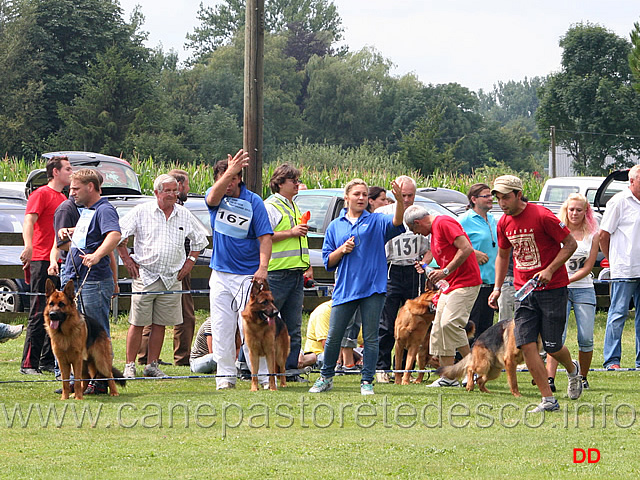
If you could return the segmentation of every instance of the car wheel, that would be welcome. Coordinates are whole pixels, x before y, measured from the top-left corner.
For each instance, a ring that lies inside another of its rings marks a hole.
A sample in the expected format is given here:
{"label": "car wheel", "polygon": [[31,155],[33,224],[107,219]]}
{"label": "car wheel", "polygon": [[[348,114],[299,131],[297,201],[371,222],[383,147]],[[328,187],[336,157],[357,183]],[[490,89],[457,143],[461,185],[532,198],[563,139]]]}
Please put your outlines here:
{"label": "car wheel", "polygon": [[5,292],[14,292],[19,291],[19,287],[15,281],[8,279],[0,279],[0,312],[18,312],[22,311],[22,300],[20,295],[16,294],[10,294]]}

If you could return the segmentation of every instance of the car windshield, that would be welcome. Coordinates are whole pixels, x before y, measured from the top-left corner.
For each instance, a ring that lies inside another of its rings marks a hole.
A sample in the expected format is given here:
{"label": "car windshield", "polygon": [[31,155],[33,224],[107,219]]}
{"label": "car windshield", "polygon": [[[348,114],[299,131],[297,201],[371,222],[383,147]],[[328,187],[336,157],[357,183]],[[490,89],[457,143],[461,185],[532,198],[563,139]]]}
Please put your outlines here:
{"label": "car windshield", "polygon": [[125,189],[137,192],[140,190],[138,179],[135,173],[131,168],[121,164],[108,162],[94,161],[81,162],[74,163],[72,167],[74,171],[84,168],[93,168],[97,170],[103,175],[104,179],[102,187],[109,189]]}
{"label": "car windshield", "polygon": [[309,231],[315,233],[324,233],[323,227],[327,211],[334,196],[323,194],[317,195],[298,195],[295,200],[296,203],[300,212],[310,211],[310,217],[308,221]]}

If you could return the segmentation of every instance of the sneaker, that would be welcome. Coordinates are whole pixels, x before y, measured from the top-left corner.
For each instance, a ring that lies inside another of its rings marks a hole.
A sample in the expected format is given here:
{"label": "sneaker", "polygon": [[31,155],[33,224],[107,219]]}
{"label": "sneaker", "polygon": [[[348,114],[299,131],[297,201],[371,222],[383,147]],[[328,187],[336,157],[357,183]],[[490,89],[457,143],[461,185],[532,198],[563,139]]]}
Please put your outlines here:
{"label": "sneaker", "polygon": [[4,331],[4,336],[0,339],[0,343],[4,343],[11,339],[14,339],[18,337],[22,334],[25,325],[7,325]]}
{"label": "sneaker", "polygon": [[374,395],[373,384],[369,382],[362,382],[361,385],[361,395]]}
{"label": "sneaker", "polygon": [[607,370],[618,370],[622,367],[618,364],[611,364],[606,367]]}
{"label": "sneaker", "polygon": [[555,398],[553,402],[549,401],[543,401],[533,409],[528,411],[528,413],[536,413],[550,411],[558,411],[560,408],[558,401]]}
{"label": "sneaker", "polygon": [[350,365],[346,366],[348,365],[343,366],[343,371],[346,373],[353,373],[360,372],[361,370],[361,366],[354,364]]}
{"label": "sneaker", "polygon": [[318,393],[328,391],[332,389],[333,385],[333,378],[327,378],[320,376],[316,381],[313,386],[309,389],[309,393]]}
{"label": "sneaker", "polygon": [[25,367],[20,368],[20,374],[31,375],[39,375],[43,374],[37,369],[31,368],[23,368]]}
{"label": "sneaker", "polygon": [[216,390],[226,390],[235,389],[236,384],[228,381],[222,381],[218,386],[217,384]]}
{"label": "sneaker", "polygon": [[[462,381],[461,384],[462,387],[466,388],[467,384],[468,384],[468,380],[467,376],[465,376]],[[478,375],[475,373],[473,374],[474,384],[477,384]]]}
{"label": "sneaker", "polygon": [[376,381],[377,383],[386,384],[390,383],[390,377],[388,373],[384,371],[380,371],[376,373]]}
{"label": "sneaker", "polygon": [[[70,393],[74,393],[74,383],[70,383]],[[62,394],[62,388],[61,388],[54,390],[54,393],[58,394]]]}
{"label": "sneaker", "polygon": [[582,381],[582,386],[583,390],[590,389],[590,386],[588,381],[587,378],[583,378]]}
{"label": "sneaker", "polygon": [[551,390],[551,392],[556,392],[555,380],[554,377],[548,377],[548,383]]}
{"label": "sneaker", "polygon": [[155,377],[159,378],[168,376],[163,371],[158,368],[158,363],[159,362],[155,361],[145,366],[143,373],[144,377]]}
{"label": "sneaker", "polygon": [[309,381],[305,378],[297,374],[295,375],[286,376],[286,381],[292,383],[308,383]]}
{"label": "sneaker", "polygon": [[108,394],[108,383],[105,381],[91,381],[83,393],[85,395],[91,395]]}
{"label": "sneaker", "polygon": [[136,369],[135,362],[131,362],[126,364],[124,369],[123,376],[125,378],[136,378]]}
{"label": "sneaker", "polygon": [[53,365],[44,365],[46,366],[41,366],[39,369],[41,373],[46,373],[55,374],[55,366]]}
{"label": "sneaker", "polygon": [[454,379],[455,380],[451,380],[444,377],[439,378],[429,385],[426,387],[459,387],[460,385],[459,381]]}
{"label": "sneaker", "polygon": [[573,375],[568,374],[568,381],[567,394],[569,398],[574,400],[579,398],[582,392],[583,387],[582,382],[582,377],[580,373],[580,367],[577,361],[573,359],[573,363],[577,370],[577,374]]}

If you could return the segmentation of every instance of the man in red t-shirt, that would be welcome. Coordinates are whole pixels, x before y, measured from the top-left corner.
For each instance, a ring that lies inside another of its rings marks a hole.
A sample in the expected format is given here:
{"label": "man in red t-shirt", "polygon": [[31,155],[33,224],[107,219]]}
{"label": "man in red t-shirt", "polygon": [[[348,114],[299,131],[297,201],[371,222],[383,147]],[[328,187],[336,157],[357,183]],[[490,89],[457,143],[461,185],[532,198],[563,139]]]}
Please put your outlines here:
{"label": "man in red t-shirt", "polygon": [[500,295],[500,288],[506,275],[511,252],[513,248],[514,272],[514,287],[519,290],[529,279],[536,278],[538,285],[535,290],[516,304],[514,333],[517,347],[522,349],[527,366],[542,395],[542,402],[530,412],[552,411],[559,410],[559,405],[551,390],[544,365],[538,351],[537,342],[539,335],[547,353],[565,366],[568,376],[568,397],[576,400],[582,392],[582,382],[578,363],[572,360],[570,352],[563,344],[562,337],[566,321],[566,313],[568,276],[564,265],[577,247],[577,243],[566,226],[545,207],[528,203],[522,192],[522,181],[511,174],[496,178],[492,191],[504,213],[497,225],[498,244],[499,248],[496,264],[495,288],[489,298],[489,306],[498,309],[497,301]]}
{"label": "man in red t-shirt", "polygon": [[[62,191],[64,187],[70,185],[72,169],[67,156],[54,156],[47,163],[46,168],[48,184],[39,188],[30,195],[27,204],[23,229],[24,248],[20,255],[20,259],[24,266],[30,273],[30,292],[35,293],[44,293],[51,250],[54,244],[55,234],[53,223],[55,210],[66,198]],[[44,326],[43,314],[46,300],[44,296],[31,296],[31,304],[20,371],[24,374],[40,374],[42,370],[53,372],[54,366],[54,358]]]}
{"label": "man in red t-shirt", "polygon": [[[432,355],[438,355],[441,366],[453,366],[456,350],[464,357],[470,353],[467,335],[465,330],[469,317],[482,283],[480,272],[471,242],[460,224],[453,218],[443,215],[431,215],[424,207],[413,205],[405,210],[404,221],[412,232],[426,236],[431,234],[431,251],[435,260],[442,268],[429,272],[428,278],[434,285],[445,278],[450,285],[441,291],[431,332],[429,350]],[[441,377],[429,386],[440,387],[459,386],[459,381]]]}

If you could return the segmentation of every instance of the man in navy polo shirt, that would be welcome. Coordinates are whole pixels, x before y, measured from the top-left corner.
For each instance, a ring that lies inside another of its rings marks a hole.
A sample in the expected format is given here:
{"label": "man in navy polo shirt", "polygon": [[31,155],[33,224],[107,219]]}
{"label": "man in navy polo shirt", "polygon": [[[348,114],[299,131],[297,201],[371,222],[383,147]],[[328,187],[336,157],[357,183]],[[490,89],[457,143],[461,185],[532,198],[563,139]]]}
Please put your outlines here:
{"label": "man in navy polo shirt", "polygon": [[115,209],[106,198],[100,196],[100,180],[96,172],[90,169],[81,169],[73,174],[70,189],[70,194],[78,205],[85,207],[73,231],[70,254],[65,265],[65,276],[75,281],[76,289],[82,287],[80,294],[80,307],[85,314],[89,314],[101,323],[109,335],[110,333],[109,319],[110,301],[114,291],[114,278],[110,263],[110,255],[121,240],[119,218]]}
{"label": "man in navy polo shirt", "polygon": [[[206,202],[209,209],[213,234],[213,252],[210,264],[212,271],[210,282],[211,329],[214,359],[217,364],[217,376],[216,381],[218,390],[234,388],[236,380],[236,351],[235,336],[250,289],[251,277],[257,281],[266,281],[271,254],[273,232],[264,203],[260,197],[247,189],[242,180],[242,168],[249,165],[249,154],[241,149],[235,156],[218,162],[214,167],[215,184],[206,191]],[[261,358],[259,373],[267,373],[265,358]],[[267,379],[261,378],[261,383]]]}

